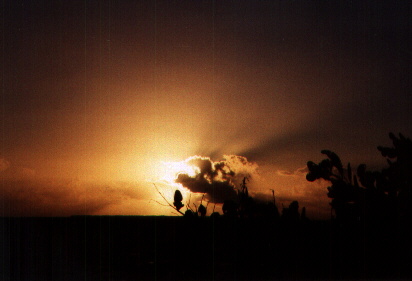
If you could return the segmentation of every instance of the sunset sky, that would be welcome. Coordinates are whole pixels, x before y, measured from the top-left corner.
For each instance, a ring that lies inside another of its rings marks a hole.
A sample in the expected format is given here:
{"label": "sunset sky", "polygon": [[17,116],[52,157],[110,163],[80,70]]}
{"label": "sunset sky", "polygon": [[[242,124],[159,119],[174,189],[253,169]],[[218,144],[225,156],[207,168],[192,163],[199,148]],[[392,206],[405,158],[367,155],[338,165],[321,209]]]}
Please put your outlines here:
{"label": "sunset sky", "polygon": [[353,1],[25,1],[5,0],[1,10],[1,37],[0,216],[136,215],[171,215],[173,210],[155,202],[165,203],[156,191],[153,183],[172,201],[174,189],[178,188],[185,192],[184,204],[189,193],[171,180],[189,157],[199,155],[207,162],[230,161],[231,169],[251,175],[250,189],[256,198],[269,198],[274,188],[279,208],[297,199],[301,207],[306,206],[309,217],[327,217],[330,209],[324,183],[310,183],[305,180],[305,166],[308,159],[317,162],[323,159],[320,150],[329,149],[337,153],[345,164],[350,161],[353,167],[365,162],[372,170],[385,166],[385,160],[375,148],[379,145],[392,145],[387,133],[392,132],[412,137],[412,67],[412,5],[407,1],[374,1],[358,3]]}

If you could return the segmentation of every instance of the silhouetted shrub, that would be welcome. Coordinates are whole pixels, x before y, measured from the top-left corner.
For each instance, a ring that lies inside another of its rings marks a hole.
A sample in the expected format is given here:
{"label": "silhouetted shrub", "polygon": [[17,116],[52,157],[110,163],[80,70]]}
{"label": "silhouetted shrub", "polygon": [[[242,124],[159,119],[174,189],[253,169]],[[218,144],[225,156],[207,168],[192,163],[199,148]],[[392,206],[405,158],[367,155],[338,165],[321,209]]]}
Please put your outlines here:
{"label": "silhouetted shrub", "polygon": [[[258,203],[249,195],[248,188],[246,184],[247,179],[245,176],[240,187],[237,191],[237,200],[225,200],[222,207],[223,215],[227,217],[231,217],[235,218],[239,217],[243,218],[250,217],[264,217],[279,218],[279,213],[275,203],[274,189],[272,191],[273,199],[273,203]],[[200,216],[202,217],[206,216],[208,203],[206,207],[202,204],[204,196],[203,197],[198,208],[193,202],[194,210],[190,206],[190,196],[186,206],[186,210],[184,214],[181,209],[185,205],[182,203],[183,197],[180,191],[176,190],[174,194],[173,206],[159,190],[155,184],[154,185],[159,194],[166,202],[169,206],[182,215],[186,217],[196,217]]]}
{"label": "silhouetted shrub", "polygon": [[294,201],[292,202],[291,202],[288,208],[283,208],[282,215],[282,220],[293,223],[297,223],[300,220],[299,207],[298,201]]}
{"label": "silhouetted shrub", "polygon": [[188,210],[185,211],[184,216],[185,217],[191,218],[196,216],[195,215],[193,212],[194,211],[192,211],[188,209]]}
{"label": "silhouetted shrub", "polygon": [[223,214],[226,216],[233,217],[237,217],[238,213],[238,205],[235,201],[231,200],[225,200],[222,208]]}
{"label": "silhouetted shrub", "polygon": [[386,147],[378,146],[378,149],[384,158],[385,156],[390,167],[383,169],[380,175],[379,187],[392,198],[397,197],[395,201],[397,205],[399,214],[402,219],[408,220],[412,220],[412,172],[411,174],[412,166],[412,142],[409,138],[405,138],[401,133],[398,139],[392,132],[389,135],[393,143],[393,147]]}
{"label": "silhouetted shrub", "polygon": [[332,199],[331,206],[335,211],[337,219],[344,220],[362,220],[366,218],[378,220],[387,220],[394,219],[394,216],[398,215],[402,217],[412,218],[411,211],[411,190],[412,176],[411,172],[412,164],[412,143],[410,139],[405,137],[400,133],[398,139],[394,134],[390,133],[389,135],[393,142],[394,147],[385,147],[379,146],[378,149],[387,159],[389,166],[381,171],[368,171],[365,164],[358,165],[356,175],[352,175],[352,170],[349,163],[345,172],[340,158],[334,153],[328,150],[324,150],[320,151],[329,158],[322,160],[318,165],[310,160],[307,164],[309,171],[306,177],[308,181],[314,181],[321,178],[331,182],[331,186],[328,187],[328,197]]}

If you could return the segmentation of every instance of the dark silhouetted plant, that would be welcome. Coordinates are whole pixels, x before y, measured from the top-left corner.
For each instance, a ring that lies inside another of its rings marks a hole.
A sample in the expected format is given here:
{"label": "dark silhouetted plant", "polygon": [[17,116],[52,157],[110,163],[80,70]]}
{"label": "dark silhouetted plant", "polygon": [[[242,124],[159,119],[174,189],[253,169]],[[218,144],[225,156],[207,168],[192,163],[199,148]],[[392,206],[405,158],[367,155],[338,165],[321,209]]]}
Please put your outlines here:
{"label": "dark silhouetted plant", "polygon": [[237,217],[238,213],[238,204],[233,200],[225,200],[223,205],[222,210],[224,215],[230,217]]}
{"label": "dark silhouetted plant", "polygon": [[381,171],[368,171],[365,164],[359,165],[356,171],[356,175],[352,175],[352,169],[349,163],[345,172],[340,158],[334,153],[328,150],[322,150],[321,153],[325,154],[328,158],[321,161],[318,165],[311,161],[306,164],[309,171],[306,177],[308,181],[314,181],[321,178],[332,183],[328,188],[328,197],[332,198],[331,205],[335,211],[337,218],[344,219],[361,219],[367,217],[369,218],[388,219],[392,217],[397,213],[402,216],[412,217],[411,212],[411,189],[412,177],[410,172],[412,167],[412,143],[410,139],[404,137],[401,133],[398,138],[390,132],[389,136],[393,143],[394,147],[385,147],[379,146],[378,149],[387,159],[389,166]]}
{"label": "dark silhouetted plant", "polygon": [[357,198],[360,192],[355,175],[352,181],[352,172],[350,164],[348,164],[347,173],[345,174],[341,160],[335,153],[328,150],[322,150],[321,153],[326,155],[329,158],[322,160],[318,165],[311,161],[307,162],[307,166],[309,171],[305,178],[309,181],[314,181],[321,178],[332,183],[332,185],[328,187],[328,197],[332,198],[331,205],[332,209],[335,210],[336,216],[342,217],[347,214],[352,213],[354,216],[357,212]]}
{"label": "dark silhouetted plant", "polygon": [[[247,185],[247,179],[246,176],[243,180],[237,193],[237,200],[225,200],[222,207],[223,215],[227,217],[257,217],[262,216],[275,218],[279,218],[279,213],[275,203],[274,189],[272,191],[273,199],[273,203],[271,202],[267,204],[260,203],[256,203],[249,193]],[[171,207],[180,214],[186,217],[205,217],[209,203],[208,201],[205,207],[203,204],[204,194],[198,207],[195,203],[190,204],[191,194],[186,203],[186,210],[184,213],[180,210],[185,206],[182,202],[184,198],[179,190],[174,191],[173,204],[170,203],[160,191],[154,183],[154,185],[157,191],[165,201],[167,205],[162,204],[156,201],[158,203],[164,206],[169,206]],[[213,208],[212,214],[216,217],[216,213]]]}
{"label": "dark silhouetted plant", "polygon": [[412,162],[412,143],[411,139],[407,138],[400,134],[398,139],[392,132],[389,136],[393,143],[393,147],[387,147],[377,146],[383,157],[386,157],[389,167],[381,171],[379,188],[389,195],[392,200],[396,203],[398,212],[401,218],[405,218],[407,220],[412,220]]}
{"label": "dark silhouetted plant", "polygon": [[173,204],[178,212],[184,205],[182,203],[183,198],[181,192],[178,190],[176,190],[174,196],[174,200]]}
{"label": "dark silhouetted plant", "polygon": [[295,223],[299,221],[300,220],[299,207],[298,201],[292,201],[289,206],[288,208],[283,208],[282,214],[282,218],[283,220],[288,222]]}
{"label": "dark silhouetted plant", "polygon": [[201,204],[198,209],[198,214],[199,212],[200,216],[204,217],[206,214],[207,210],[205,206]]}

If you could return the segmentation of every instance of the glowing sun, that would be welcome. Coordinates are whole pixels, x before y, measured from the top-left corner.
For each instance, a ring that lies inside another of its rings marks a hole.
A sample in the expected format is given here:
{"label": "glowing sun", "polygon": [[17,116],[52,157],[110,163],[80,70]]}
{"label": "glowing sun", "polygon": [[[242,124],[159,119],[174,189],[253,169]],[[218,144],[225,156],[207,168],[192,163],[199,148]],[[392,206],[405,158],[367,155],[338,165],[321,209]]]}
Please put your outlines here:
{"label": "glowing sun", "polygon": [[186,174],[192,177],[199,173],[199,168],[188,164],[188,160],[183,160],[185,161],[173,162],[165,162],[161,161],[162,167],[161,166],[161,171],[159,176],[159,180],[164,182],[170,185],[177,186],[181,187],[181,185],[176,183],[175,181],[177,178],[179,174]]}

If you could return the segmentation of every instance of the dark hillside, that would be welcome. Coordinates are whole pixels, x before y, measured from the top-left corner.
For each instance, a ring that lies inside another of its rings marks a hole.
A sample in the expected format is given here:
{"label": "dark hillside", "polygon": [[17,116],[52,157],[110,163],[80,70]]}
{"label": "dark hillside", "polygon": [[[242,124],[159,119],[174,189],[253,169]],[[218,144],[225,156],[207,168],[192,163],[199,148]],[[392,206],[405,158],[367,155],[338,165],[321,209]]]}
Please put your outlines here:
{"label": "dark hillside", "polygon": [[350,229],[341,229],[332,222],[315,221],[298,223],[275,222],[262,219],[237,219],[221,217],[211,218],[157,217],[96,217],[89,216],[65,218],[1,218],[1,272],[2,280],[227,280],[322,279],[393,278],[408,277],[396,261],[400,258],[394,252],[397,247],[391,244],[394,240],[390,233],[378,237],[385,239],[367,239],[364,230],[355,225]]}

